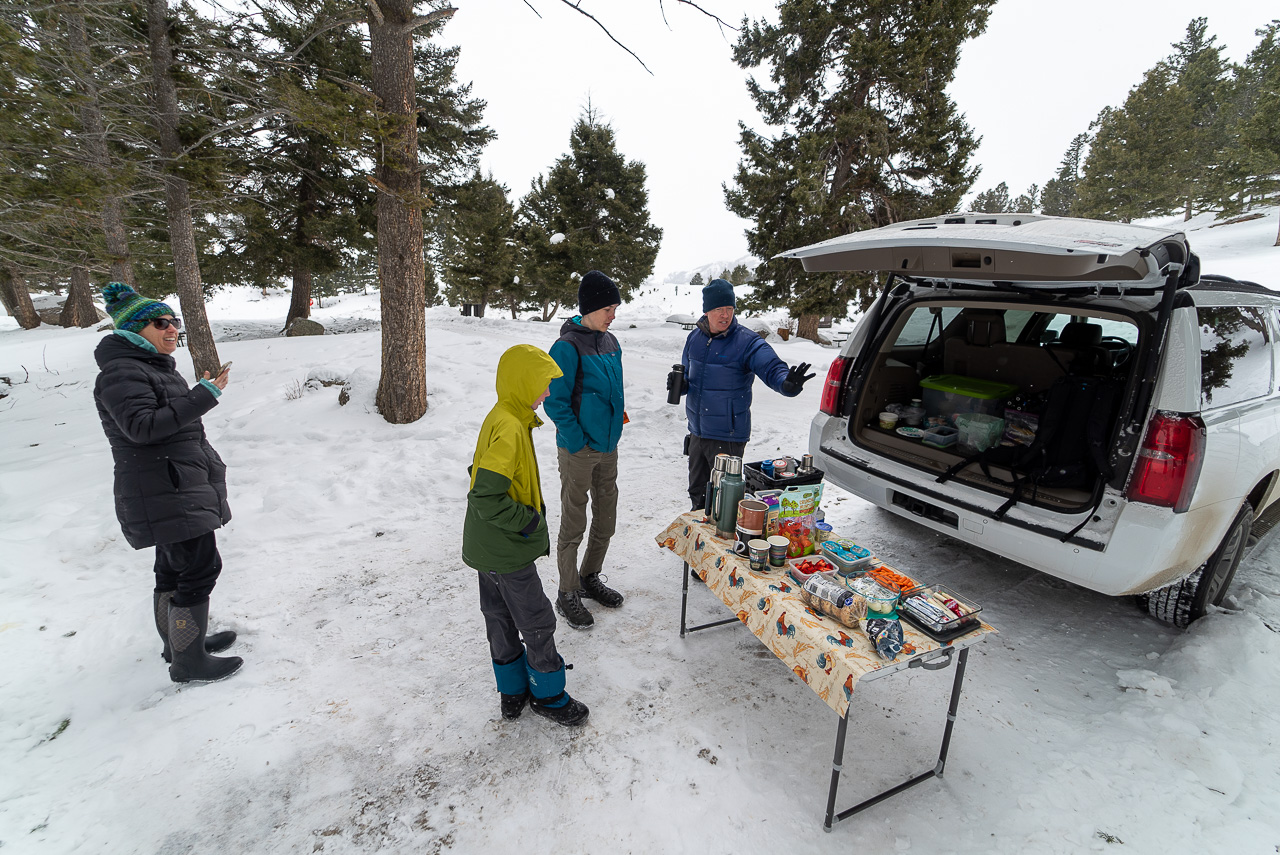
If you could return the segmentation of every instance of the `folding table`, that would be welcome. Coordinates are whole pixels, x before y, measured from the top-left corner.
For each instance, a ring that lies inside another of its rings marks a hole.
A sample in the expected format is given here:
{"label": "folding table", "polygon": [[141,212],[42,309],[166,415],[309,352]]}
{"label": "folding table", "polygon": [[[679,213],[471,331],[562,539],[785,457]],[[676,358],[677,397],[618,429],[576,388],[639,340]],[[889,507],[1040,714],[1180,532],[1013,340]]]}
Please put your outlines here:
{"label": "folding table", "polygon": [[[839,716],[824,829],[898,793],[943,774],[967,664],[968,648],[997,631],[981,620],[973,630],[949,642],[937,642],[902,620],[905,641],[902,651],[892,662],[879,658],[862,629],[851,629],[809,608],[799,596],[799,587],[783,567],[752,572],[746,558],[733,552],[734,540],[717,537],[714,528],[699,510],[682,514],[654,539],[683,559],[680,635],[741,621]],[[837,814],[835,805],[844,752],[850,697],[858,684],[914,669],[941,670],[954,664],[956,668],[940,752],[935,767]],[[686,625],[690,572],[694,572],[736,616],[691,627]]]}

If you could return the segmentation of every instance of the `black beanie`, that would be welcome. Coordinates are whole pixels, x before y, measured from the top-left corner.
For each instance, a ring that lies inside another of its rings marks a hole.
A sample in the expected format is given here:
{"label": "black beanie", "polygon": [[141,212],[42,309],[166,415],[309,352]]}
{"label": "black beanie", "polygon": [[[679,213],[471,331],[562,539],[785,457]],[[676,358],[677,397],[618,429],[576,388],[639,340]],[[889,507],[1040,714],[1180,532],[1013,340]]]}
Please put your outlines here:
{"label": "black beanie", "polygon": [[578,293],[579,313],[584,316],[603,308],[622,303],[620,293],[616,285],[608,276],[597,270],[591,270],[583,277],[580,283]]}
{"label": "black beanie", "polygon": [[732,284],[726,280],[718,278],[712,280],[703,289],[703,312],[706,313],[718,308],[727,307],[736,308],[736,302]]}

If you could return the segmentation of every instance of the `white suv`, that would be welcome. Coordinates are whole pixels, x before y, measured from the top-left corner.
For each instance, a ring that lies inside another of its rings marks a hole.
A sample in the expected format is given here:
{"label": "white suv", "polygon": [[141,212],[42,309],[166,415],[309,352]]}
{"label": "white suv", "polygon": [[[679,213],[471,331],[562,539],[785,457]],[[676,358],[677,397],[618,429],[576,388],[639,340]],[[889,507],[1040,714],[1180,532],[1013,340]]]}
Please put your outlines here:
{"label": "white suv", "polygon": [[[810,432],[810,452],[829,480],[879,506],[946,534],[1104,594],[1137,594],[1154,616],[1184,626],[1221,601],[1244,552],[1280,513],[1280,395],[1276,392],[1280,296],[1256,284],[1199,274],[1199,263],[1181,232],[1123,224],[1018,214],[958,214],[864,231],[784,253],[812,272],[877,271],[886,278],[883,291],[832,363]],[[922,422],[917,426],[880,418],[884,411]]]}

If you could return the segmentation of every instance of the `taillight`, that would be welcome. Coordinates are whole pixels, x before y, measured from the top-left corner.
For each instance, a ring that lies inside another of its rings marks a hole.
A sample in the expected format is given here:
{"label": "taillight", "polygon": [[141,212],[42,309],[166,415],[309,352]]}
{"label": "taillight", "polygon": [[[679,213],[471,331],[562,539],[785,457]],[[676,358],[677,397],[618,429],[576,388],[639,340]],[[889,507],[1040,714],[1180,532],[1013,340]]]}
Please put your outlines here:
{"label": "taillight", "polygon": [[841,399],[842,386],[846,369],[851,360],[845,357],[836,357],[832,361],[826,378],[823,385],[820,403],[820,411],[824,414],[832,416],[840,415],[839,410]]}
{"label": "taillight", "polygon": [[1203,462],[1206,432],[1204,422],[1197,416],[1163,412],[1157,412],[1149,425],[1145,441],[1138,453],[1138,458],[1127,494],[1130,500],[1171,508],[1176,512],[1187,511]]}

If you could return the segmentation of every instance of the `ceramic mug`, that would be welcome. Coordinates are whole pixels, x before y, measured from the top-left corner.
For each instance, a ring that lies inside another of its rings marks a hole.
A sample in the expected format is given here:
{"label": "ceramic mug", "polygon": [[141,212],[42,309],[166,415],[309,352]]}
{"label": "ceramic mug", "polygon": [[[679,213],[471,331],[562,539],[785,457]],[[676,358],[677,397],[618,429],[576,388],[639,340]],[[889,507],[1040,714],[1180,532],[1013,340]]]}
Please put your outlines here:
{"label": "ceramic mug", "polygon": [[748,529],[738,526],[735,532],[736,537],[733,549],[734,553],[741,556],[747,556],[749,553],[748,545],[750,541],[761,537],[763,531]]}
{"label": "ceramic mug", "polygon": [[769,506],[763,502],[755,499],[743,499],[738,503],[737,528],[745,530],[759,532],[763,531],[768,516]]}

